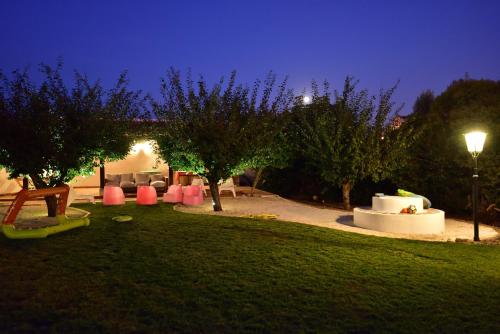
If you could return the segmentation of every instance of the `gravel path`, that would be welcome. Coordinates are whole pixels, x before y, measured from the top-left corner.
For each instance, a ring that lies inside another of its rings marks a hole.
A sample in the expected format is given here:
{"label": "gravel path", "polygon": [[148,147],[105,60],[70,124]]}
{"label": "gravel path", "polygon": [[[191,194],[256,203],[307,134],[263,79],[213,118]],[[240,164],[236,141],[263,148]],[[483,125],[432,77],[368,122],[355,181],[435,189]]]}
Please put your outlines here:
{"label": "gravel path", "polygon": [[[198,214],[206,214],[238,217],[248,215],[272,214],[277,215],[278,220],[288,221],[336,229],[344,231],[353,232],[362,234],[395,238],[435,241],[463,241],[472,240],[473,234],[473,226],[471,222],[452,219],[445,219],[446,229],[444,235],[415,235],[388,233],[369,230],[357,227],[353,225],[353,216],[351,211],[346,211],[328,208],[322,208],[296,202],[282,198],[276,195],[269,195],[256,197],[238,196],[237,198],[227,197],[222,197],[221,200],[224,211],[220,212],[213,212],[210,198],[206,199],[203,205],[194,207],[190,207],[179,204],[175,206],[175,209],[182,212]],[[493,239],[499,238],[499,234],[495,228],[485,225],[480,225],[480,236],[482,240]]]}

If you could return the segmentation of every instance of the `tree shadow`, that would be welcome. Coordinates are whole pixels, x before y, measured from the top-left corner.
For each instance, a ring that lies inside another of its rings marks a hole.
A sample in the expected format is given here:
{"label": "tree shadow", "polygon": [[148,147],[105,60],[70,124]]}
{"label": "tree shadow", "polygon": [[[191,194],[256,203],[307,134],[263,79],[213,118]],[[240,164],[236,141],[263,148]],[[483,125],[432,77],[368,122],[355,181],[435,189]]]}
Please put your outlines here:
{"label": "tree shadow", "polygon": [[347,226],[356,227],[353,222],[353,216],[352,214],[350,215],[343,215],[336,219],[336,222]]}

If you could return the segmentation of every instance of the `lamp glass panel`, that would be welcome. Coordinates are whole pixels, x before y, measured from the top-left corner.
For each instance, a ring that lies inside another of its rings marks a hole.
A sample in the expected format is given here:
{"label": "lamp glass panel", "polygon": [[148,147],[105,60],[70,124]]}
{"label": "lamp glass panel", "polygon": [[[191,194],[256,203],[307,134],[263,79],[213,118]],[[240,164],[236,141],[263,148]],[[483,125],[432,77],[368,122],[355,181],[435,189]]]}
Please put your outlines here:
{"label": "lamp glass panel", "polygon": [[465,134],[465,138],[467,146],[468,151],[472,153],[478,153],[482,152],[486,136],[486,133],[477,131],[473,132],[472,132]]}

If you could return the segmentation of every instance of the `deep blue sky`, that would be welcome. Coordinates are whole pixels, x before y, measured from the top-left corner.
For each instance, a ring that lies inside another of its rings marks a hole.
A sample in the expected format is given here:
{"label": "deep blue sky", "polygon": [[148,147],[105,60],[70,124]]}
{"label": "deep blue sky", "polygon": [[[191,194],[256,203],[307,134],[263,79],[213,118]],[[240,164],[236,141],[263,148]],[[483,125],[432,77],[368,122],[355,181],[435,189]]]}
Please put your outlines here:
{"label": "deep blue sky", "polygon": [[360,80],[360,87],[369,89],[372,94],[401,80],[395,99],[406,104],[405,112],[409,112],[417,95],[427,87],[439,94],[452,80],[463,76],[467,71],[472,78],[500,79],[500,0],[405,1],[271,1],[38,1],[2,0],[0,6],[0,66],[5,72],[28,65],[35,71],[39,62],[54,64],[59,56],[64,59],[66,76],[71,77],[73,68],[85,72],[93,79],[101,78],[108,87],[123,69],[128,69],[132,87],[158,95],[160,78],[170,65],[184,71],[191,67],[193,74],[203,73],[207,79],[213,80],[233,69],[237,70],[242,81],[250,82],[271,70],[290,77],[290,85],[298,93],[310,86],[311,79],[329,80],[336,89],[347,75],[353,75]]}

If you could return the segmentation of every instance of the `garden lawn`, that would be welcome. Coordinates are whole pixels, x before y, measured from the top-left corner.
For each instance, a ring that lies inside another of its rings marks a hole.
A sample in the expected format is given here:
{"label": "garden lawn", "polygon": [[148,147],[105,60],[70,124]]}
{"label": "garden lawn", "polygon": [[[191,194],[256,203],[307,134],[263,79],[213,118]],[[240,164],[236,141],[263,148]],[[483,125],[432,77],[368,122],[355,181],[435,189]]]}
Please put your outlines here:
{"label": "garden lawn", "polygon": [[[55,235],[43,240],[9,240],[0,236],[0,332],[182,332],[198,333],[277,332],[289,333],[300,332],[473,332],[500,333],[500,246],[421,242],[372,237],[286,222],[184,214],[172,210],[172,206],[163,204],[151,207],[137,207],[132,202],[123,207],[104,207],[100,205],[78,205],[92,213],[90,226]],[[121,214],[132,215],[135,221],[127,223],[114,222],[110,218]]]}

